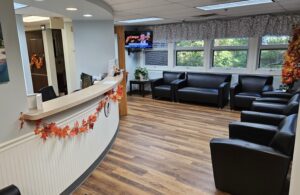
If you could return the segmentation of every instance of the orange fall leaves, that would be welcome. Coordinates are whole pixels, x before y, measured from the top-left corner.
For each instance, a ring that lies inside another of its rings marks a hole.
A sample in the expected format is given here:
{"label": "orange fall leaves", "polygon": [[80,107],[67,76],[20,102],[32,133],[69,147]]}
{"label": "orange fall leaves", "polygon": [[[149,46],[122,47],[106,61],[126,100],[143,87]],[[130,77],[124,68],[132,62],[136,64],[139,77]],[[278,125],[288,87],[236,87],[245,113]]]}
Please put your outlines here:
{"label": "orange fall leaves", "polygon": [[295,27],[294,30],[294,32],[292,40],[290,41],[288,49],[284,56],[285,62],[282,69],[282,82],[285,84],[290,85],[294,83],[296,81],[300,79],[300,69],[299,65],[300,61],[300,27]]}
{"label": "orange fall leaves", "polygon": [[71,127],[67,125],[63,127],[59,127],[56,123],[44,123],[40,120],[36,122],[36,126],[34,131],[36,135],[39,135],[43,140],[47,140],[50,137],[65,138],[70,137],[74,137],[80,134],[86,133],[94,128],[95,123],[99,117],[99,115],[101,111],[109,100],[111,100],[115,102],[117,102],[121,100],[123,96],[123,88],[120,84],[115,91],[111,91],[107,93],[105,98],[100,101],[97,107],[95,112],[89,115],[87,119],[83,119],[80,124],[80,122],[76,121],[73,127]]}

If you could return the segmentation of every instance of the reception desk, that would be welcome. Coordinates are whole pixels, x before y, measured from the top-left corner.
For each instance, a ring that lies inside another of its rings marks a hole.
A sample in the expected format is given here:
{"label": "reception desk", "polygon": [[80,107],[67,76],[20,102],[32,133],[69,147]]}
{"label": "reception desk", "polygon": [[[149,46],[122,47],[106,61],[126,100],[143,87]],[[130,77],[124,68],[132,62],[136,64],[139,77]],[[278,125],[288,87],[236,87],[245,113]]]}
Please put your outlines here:
{"label": "reception desk", "polygon": [[114,140],[117,134],[119,126],[119,110],[117,102],[111,101],[109,109],[104,112],[104,108],[99,114],[98,120],[95,123],[93,128],[86,133],[75,136],[62,139],[55,137],[51,137],[44,141],[38,136],[33,133],[34,125],[36,120],[42,120],[46,123],[55,123],[59,126],[64,126],[68,125],[73,126],[76,121],[80,121],[87,117],[94,112],[105,93],[116,87],[122,81],[122,75],[115,77],[108,77],[102,81],[90,87],[66,96],[65,96],[43,103],[43,110],[34,110],[24,113],[24,117],[27,121],[24,128],[31,128],[32,132],[0,145],[0,186],[6,186],[12,184],[17,185],[23,195],[45,195],[70,194],[98,165],[108,151]]}

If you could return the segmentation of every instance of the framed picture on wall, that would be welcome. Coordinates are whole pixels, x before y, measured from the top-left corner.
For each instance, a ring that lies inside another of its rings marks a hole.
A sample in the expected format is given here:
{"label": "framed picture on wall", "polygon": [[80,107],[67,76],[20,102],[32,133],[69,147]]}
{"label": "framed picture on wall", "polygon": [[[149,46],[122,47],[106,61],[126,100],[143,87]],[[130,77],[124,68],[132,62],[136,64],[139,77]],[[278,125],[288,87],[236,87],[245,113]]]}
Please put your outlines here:
{"label": "framed picture on wall", "polygon": [[10,81],[9,80],[8,69],[7,65],[6,56],[5,48],[3,38],[1,23],[0,24],[0,84],[6,82]]}

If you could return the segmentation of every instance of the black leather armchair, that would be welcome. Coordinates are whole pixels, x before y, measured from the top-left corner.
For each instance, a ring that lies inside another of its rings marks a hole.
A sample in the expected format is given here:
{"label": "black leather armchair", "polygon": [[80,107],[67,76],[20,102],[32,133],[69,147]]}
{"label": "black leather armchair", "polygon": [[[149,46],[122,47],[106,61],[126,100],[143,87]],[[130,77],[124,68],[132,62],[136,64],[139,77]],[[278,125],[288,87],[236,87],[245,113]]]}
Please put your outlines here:
{"label": "black leather armchair", "polygon": [[263,102],[259,101],[254,101],[252,105],[252,111],[262,112],[269,113],[277,114],[288,115],[296,113],[298,113],[299,106],[300,96],[299,94],[295,94],[286,104],[278,103]]}
{"label": "black leather armchair", "polygon": [[250,109],[253,101],[257,98],[261,97],[263,92],[270,91],[274,88],[272,87],[273,81],[273,77],[271,76],[267,76],[245,75],[239,75],[238,83],[237,83],[232,86],[231,85],[230,94],[230,105],[231,109],[235,109],[239,108],[246,109]]}
{"label": "black leather armchair", "polygon": [[[280,141],[280,136],[276,136],[269,146],[260,145],[242,140],[234,139],[213,139],[210,143],[212,161],[215,184],[217,189],[235,195],[281,195],[285,185],[288,171],[290,166],[291,159],[279,145],[283,144],[289,148],[289,143],[284,144],[284,143]],[[288,138],[292,144],[293,136],[288,136]]]}
{"label": "black leather armchair", "polygon": [[231,75],[227,74],[220,74],[198,73],[187,73],[187,77],[186,80],[179,80],[173,83],[174,87],[176,101],[186,101],[193,102],[210,104],[214,104],[221,108],[222,108],[227,104],[228,100],[229,92],[229,88],[231,80]]}
{"label": "black leather armchair", "polygon": [[10,185],[10,186],[4,188],[0,190],[0,195],[21,195],[21,194],[18,188],[14,185]]}
{"label": "black leather armchair", "polygon": [[48,86],[46,87],[45,87],[39,90],[39,93],[43,94],[42,95],[42,100],[43,102],[51,100],[57,98],[57,96],[53,88],[53,86]]}
{"label": "black leather armchair", "polygon": [[[247,122],[234,122],[229,125],[229,137],[232,139],[239,139],[262,145],[264,145],[268,146],[274,137],[278,132],[283,132],[283,134],[287,133],[288,134],[295,134],[296,129],[297,125],[297,114],[293,114],[293,115],[288,116],[281,120],[281,121],[278,125],[274,124],[273,125],[267,124],[263,124]],[[287,153],[287,155],[292,156],[293,154],[293,150],[291,150]]]}
{"label": "black leather armchair", "polygon": [[268,91],[263,93],[261,98],[257,98],[255,101],[263,102],[276,103],[287,104],[288,102],[294,95],[299,94],[299,91],[296,91],[292,93],[279,91]]}
{"label": "black leather armchair", "polygon": [[[260,136],[261,132],[249,139],[250,136],[245,137],[245,134],[248,134],[251,130],[240,126],[240,129],[236,129],[234,133],[231,134],[231,137],[236,139],[215,139],[211,140],[210,144],[215,184],[217,189],[233,194],[242,195],[263,195],[268,194],[277,195],[281,195],[284,189],[287,178],[287,174],[289,169],[294,149],[297,115],[291,115],[285,119],[278,127],[278,131],[272,136],[265,136],[265,140],[262,141],[259,137],[255,140],[255,136]],[[262,131],[261,129],[257,129],[256,132]]]}
{"label": "black leather armchair", "polygon": [[177,80],[178,79],[185,79],[185,73],[183,72],[170,72],[164,71],[163,73],[163,77],[158,79],[152,80],[151,83],[152,97],[153,99],[161,97],[164,98],[168,98],[174,101],[174,91],[171,83]]}

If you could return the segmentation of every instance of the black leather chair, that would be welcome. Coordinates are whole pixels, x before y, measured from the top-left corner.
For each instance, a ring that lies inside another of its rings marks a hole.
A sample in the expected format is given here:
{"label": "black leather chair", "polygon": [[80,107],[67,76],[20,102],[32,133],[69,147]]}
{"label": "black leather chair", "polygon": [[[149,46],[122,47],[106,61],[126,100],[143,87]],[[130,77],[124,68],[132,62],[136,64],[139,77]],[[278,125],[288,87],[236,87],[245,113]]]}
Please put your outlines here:
{"label": "black leather chair", "polygon": [[185,79],[185,73],[183,72],[172,72],[164,71],[163,73],[163,77],[158,79],[152,80],[151,83],[152,97],[153,99],[161,97],[164,98],[168,98],[174,101],[174,91],[172,87],[171,83],[178,79]]}
{"label": "black leather chair", "polygon": [[214,104],[221,108],[222,108],[228,103],[229,90],[231,79],[231,75],[227,74],[220,74],[198,73],[187,73],[187,77],[186,80],[177,81],[173,83],[174,85],[175,95],[176,101],[186,101],[193,102],[210,104]]}
{"label": "black leather chair", "polygon": [[277,114],[288,115],[296,113],[298,113],[299,106],[300,96],[299,94],[295,94],[286,104],[278,103],[263,102],[259,101],[255,101],[253,102],[251,110],[253,111],[269,113]]}
{"label": "black leather chair", "polygon": [[231,87],[230,92],[230,105],[231,109],[250,109],[253,101],[257,98],[262,97],[262,93],[268,91],[270,91],[274,88],[272,87],[273,81],[273,77],[271,76],[266,76],[246,75],[239,75],[238,83],[235,84]]}
{"label": "black leather chair", "polygon": [[[265,124],[267,123],[260,124],[262,123],[245,122],[245,120],[242,122],[233,122],[229,124],[229,137],[232,139],[239,139],[262,145],[268,145],[276,134],[280,131],[284,132],[288,132],[293,131],[291,132],[295,133],[297,125],[297,114],[293,114],[284,118],[279,122],[279,120],[278,119],[279,124]],[[288,155],[292,156],[292,153]]]}
{"label": "black leather chair", "polygon": [[279,91],[268,91],[270,92],[265,92],[263,93],[261,98],[258,98],[254,101],[267,102],[272,103],[276,103],[287,104],[288,102],[294,95],[299,94],[300,91],[296,91],[292,93]]}
{"label": "black leather chair", "polygon": [[14,185],[10,185],[10,186],[4,188],[0,190],[0,195],[21,195],[21,194],[18,188]]}
{"label": "black leather chair", "polygon": [[[281,195],[284,189],[287,178],[287,174],[290,166],[294,147],[295,137],[295,131],[296,125],[291,126],[287,125],[279,130],[271,139],[263,144],[259,144],[239,139],[213,139],[210,143],[212,162],[216,188],[227,193],[238,195]],[[240,128],[241,132],[244,130]]]}
{"label": "black leather chair", "polygon": [[49,86],[45,87],[39,90],[39,93],[43,94],[42,95],[42,101],[44,102],[57,98],[57,96],[53,88],[53,86]]}

